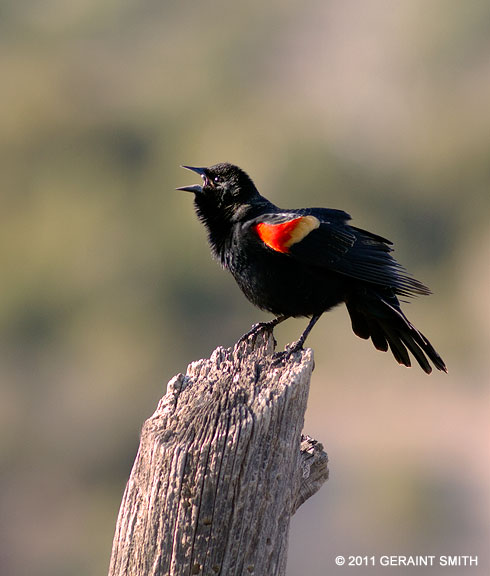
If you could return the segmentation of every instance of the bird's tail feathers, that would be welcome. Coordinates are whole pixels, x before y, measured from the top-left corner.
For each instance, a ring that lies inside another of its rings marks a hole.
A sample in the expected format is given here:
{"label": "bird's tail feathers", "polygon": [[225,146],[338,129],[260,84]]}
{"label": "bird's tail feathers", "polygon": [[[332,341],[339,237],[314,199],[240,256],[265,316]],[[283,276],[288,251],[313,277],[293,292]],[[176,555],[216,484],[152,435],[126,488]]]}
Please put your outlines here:
{"label": "bird's tail feathers", "polygon": [[364,299],[349,298],[346,303],[351,320],[354,333],[365,340],[371,338],[374,345],[378,350],[385,351],[389,348],[398,363],[410,367],[411,363],[409,352],[414,356],[420,366],[428,375],[432,370],[429,360],[433,363],[436,368],[447,373],[445,363],[426,337],[414,327],[400,309],[395,298],[391,304],[387,299],[380,296],[376,296],[369,300],[369,305],[366,305]]}

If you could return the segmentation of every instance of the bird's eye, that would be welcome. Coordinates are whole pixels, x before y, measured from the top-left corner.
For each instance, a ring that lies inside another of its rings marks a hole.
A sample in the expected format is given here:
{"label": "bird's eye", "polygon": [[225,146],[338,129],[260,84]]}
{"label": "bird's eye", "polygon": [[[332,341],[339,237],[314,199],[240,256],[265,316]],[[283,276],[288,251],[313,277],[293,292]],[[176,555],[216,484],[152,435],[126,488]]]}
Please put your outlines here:
{"label": "bird's eye", "polygon": [[215,183],[217,183],[221,182],[221,177],[219,176],[215,176],[213,180],[214,180]]}

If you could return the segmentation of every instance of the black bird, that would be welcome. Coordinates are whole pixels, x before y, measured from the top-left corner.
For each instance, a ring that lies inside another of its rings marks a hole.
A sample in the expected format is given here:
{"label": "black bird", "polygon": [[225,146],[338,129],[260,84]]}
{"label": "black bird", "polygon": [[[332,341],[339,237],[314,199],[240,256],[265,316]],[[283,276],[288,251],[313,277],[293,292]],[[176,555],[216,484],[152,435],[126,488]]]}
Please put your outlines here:
{"label": "black bird", "polygon": [[355,334],[364,339],[370,339],[378,350],[387,351],[389,347],[396,360],[407,367],[411,365],[409,350],[426,373],[432,372],[429,358],[436,368],[446,372],[445,363],[424,335],[413,326],[401,310],[398,296],[405,297],[430,294],[430,290],[423,284],[410,276],[390,254],[392,242],[375,234],[349,225],[350,216],[345,211],[324,208],[282,209],[261,196],[250,177],[238,167],[225,162],[208,167],[182,166],[199,174],[203,180],[203,185],[185,186],[177,189],[194,193],[196,213],[207,229],[212,252],[226,270],[230,271],[246,297],[259,308],[272,313],[277,317],[271,321],[255,325],[245,337],[262,328],[272,329],[281,322],[291,317],[311,317],[310,322],[298,341],[289,348],[290,353],[301,349],[307,336],[322,314],[342,302],[346,304]]}

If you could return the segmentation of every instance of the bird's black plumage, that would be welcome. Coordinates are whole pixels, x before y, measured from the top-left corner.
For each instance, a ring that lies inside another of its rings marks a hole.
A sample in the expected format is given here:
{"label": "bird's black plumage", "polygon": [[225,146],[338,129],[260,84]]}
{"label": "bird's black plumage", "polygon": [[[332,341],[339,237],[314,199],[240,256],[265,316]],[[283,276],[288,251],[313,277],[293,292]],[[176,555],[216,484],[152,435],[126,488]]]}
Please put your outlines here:
{"label": "bird's black plumage", "polygon": [[355,334],[365,339],[370,338],[377,349],[385,351],[389,348],[400,365],[411,366],[409,351],[426,373],[432,370],[429,360],[440,370],[447,371],[444,362],[424,335],[413,326],[401,310],[398,296],[407,297],[431,293],[426,286],[409,275],[392,256],[391,242],[385,238],[349,225],[350,215],[340,210],[317,208],[282,210],[261,196],[250,177],[238,167],[226,162],[205,168],[185,167],[201,175],[204,184],[178,188],[194,193],[196,213],[207,229],[209,241],[214,255],[232,274],[244,294],[254,305],[275,315],[276,319],[269,323],[270,328],[289,317],[310,317],[311,321],[293,349],[301,348],[312,327],[323,313],[342,302],[346,304]]}

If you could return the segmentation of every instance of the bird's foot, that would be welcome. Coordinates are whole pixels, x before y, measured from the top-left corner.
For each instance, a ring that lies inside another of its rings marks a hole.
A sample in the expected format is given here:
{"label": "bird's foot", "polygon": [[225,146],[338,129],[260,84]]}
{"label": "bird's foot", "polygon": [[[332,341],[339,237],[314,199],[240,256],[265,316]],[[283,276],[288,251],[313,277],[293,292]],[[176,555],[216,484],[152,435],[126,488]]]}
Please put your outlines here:
{"label": "bird's foot", "polygon": [[298,341],[288,344],[283,351],[277,352],[274,355],[274,363],[279,363],[287,360],[294,354],[303,350],[304,340],[300,339]]}
{"label": "bird's foot", "polygon": [[286,355],[288,357],[295,353],[303,350],[303,346],[305,342],[308,335],[313,327],[320,318],[321,314],[313,316],[310,321],[307,327],[302,334],[300,338],[296,341],[286,346],[285,351],[284,349],[283,355]]}
{"label": "bird's foot", "polygon": [[298,341],[288,344],[285,348],[285,352],[289,355],[293,354],[299,351],[303,350],[304,339],[300,338]]}
{"label": "bird's foot", "polygon": [[254,324],[250,330],[240,337],[238,344],[242,343],[250,337],[255,336],[255,337],[262,331],[272,334],[273,330],[277,323],[273,320],[268,322],[261,322]]}
{"label": "bird's foot", "polygon": [[[273,334],[273,330],[278,324],[282,322],[288,318],[288,316],[278,316],[272,320],[265,322],[261,322],[254,324],[250,330],[246,333],[238,340],[238,344],[248,339],[249,337],[254,336],[256,337],[262,330],[272,335]],[[274,347],[277,344],[274,338]]]}

